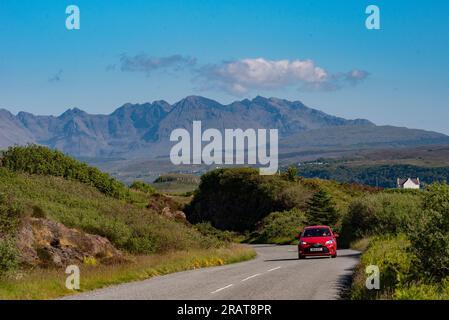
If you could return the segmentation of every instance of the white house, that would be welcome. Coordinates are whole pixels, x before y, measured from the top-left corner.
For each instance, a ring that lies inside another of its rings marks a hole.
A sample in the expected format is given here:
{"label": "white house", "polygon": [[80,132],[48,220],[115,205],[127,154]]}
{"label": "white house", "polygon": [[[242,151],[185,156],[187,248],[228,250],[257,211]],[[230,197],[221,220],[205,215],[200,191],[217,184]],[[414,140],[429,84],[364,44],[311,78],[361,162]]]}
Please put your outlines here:
{"label": "white house", "polygon": [[397,188],[402,189],[419,189],[420,187],[420,182],[419,178],[413,179],[415,178],[407,178],[405,179],[397,178]]}

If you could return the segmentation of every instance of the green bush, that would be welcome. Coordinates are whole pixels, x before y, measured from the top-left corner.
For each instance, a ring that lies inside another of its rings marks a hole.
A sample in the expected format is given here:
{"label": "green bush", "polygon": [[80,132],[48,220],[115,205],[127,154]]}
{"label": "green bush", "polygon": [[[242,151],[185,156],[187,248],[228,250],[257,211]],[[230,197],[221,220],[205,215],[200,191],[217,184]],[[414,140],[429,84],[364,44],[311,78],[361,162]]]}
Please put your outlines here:
{"label": "green bush", "polygon": [[409,233],[409,237],[412,243],[411,250],[416,256],[419,263],[415,264],[414,272],[424,278],[440,280],[449,276],[449,186],[446,184],[434,184],[428,188],[424,194],[423,205],[423,209],[418,219]]}
{"label": "green bush", "polygon": [[12,197],[4,193],[0,192],[0,239],[3,237],[8,237],[15,234],[19,224],[20,218],[23,214],[23,209],[19,202],[15,201]]}
{"label": "green bush", "polygon": [[282,173],[282,176],[285,180],[293,182],[296,181],[298,175],[298,171],[296,166],[289,166],[286,171]]}
{"label": "green bush", "polygon": [[271,212],[289,210],[295,207],[304,207],[305,201],[311,192],[298,183],[286,181],[278,176],[261,176],[258,170],[250,168],[234,168],[232,169],[216,169],[203,175],[198,189],[192,201],[185,209],[188,220],[193,223],[210,222],[217,229],[239,231],[254,230],[256,224]]}
{"label": "green bush", "polygon": [[134,181],[130,187],[132,189],[140,191],[146,193],[150,194],[150,195],[155,193],[156,191],[156,189],[150,185],[142,181]]}
{"label": "green bush", "polygon": [[23,214],[23,209],[21,205],[10,196],[0,192],[0,277],[1,277],[15,270],[18,265],[18,254],[15,243],[16,236],[16,232],[19,226],[20,218]]}
{"label": "green bush", "polygon": [[56,150],[52,150],[46,147],[35,145],[17,146],[11,147],[3,153],[2,161],[2,165],[6,168],[12,171],[25,172],[31,174],[58,176],[68,179],[79,181],[93,186],[103,193],[110,196],[121,199],[128,198],[129,194],[128,190],[125,185],[94,167],[91,167],[84,163],[78,161]]}
{"label": "green bush", "polygon": [[302,229],[306,223],[306,218],[303,212],[294,208],[294,209],[287,211],[271,213],[260,222],[256,231],[251,234],[248,240],[251,243],[263,243],[286,244],[290,244],[295,241],[295,237]]}
{"label": "green bush", "polygon": [[373,194],[354,200],[349,206],[347,214],[343,217],[340,244],[347,247],[351,242],[364,237],[389,234],[397,234],[401,232],[407,232],[413,224],[414,225],[421,210],[421,197],[413,194],[379,193]]}
{"label": "green bush", "polygon": [[12,272],[17,269],[18,265],[18,254],[15,243],[14,239],[2,240],[0,238],[0,278]]}

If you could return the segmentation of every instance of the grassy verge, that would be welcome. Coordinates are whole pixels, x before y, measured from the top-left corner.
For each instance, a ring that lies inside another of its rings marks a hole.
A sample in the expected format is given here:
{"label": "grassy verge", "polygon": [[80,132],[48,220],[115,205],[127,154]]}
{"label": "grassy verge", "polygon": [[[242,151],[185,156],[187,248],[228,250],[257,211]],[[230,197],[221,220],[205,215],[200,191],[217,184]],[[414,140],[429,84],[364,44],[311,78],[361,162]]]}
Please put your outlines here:
{"label": "grassy verge", "polygon": [[[407,277],[410,271],[410,267],[412,262],[412,257],[408,252],[409,242],[403,234],[398,236],[373,237],[370,241],[361,257],[360,263],[356,268],[353,278],[351,293],[351,298],[356,300],[375,299],[393,299],[396,289],[403,287],[407,282]],[[368,274],[365,273],[366,267],[372,265],[378,266],[380,274],[380,290],[368,290],[365,285]]]}
{"label": "grassy verge", "polygon": [[[364,250],[361,260],[354,273],[351,291],[351,299],[357,300],[364,299],[382,299],[405,300],[449,300],[449,278],[446,278],[439,282],[417,276],[411,270],[412,264],[417,263],[412,255],[408,250],[410,243],[404,235],[397,236],[381,237],[374,237],[370,239],[363,239],[353,244],[357,247]],[[380,290],[369,290],[365,287],[365,283],[367,276],[364,269],[369,265],[378,265],[380,273]]]}
{"label": "grassy verge", "polygon": [[168,253],[134,257],[132,262],[124,264],[92,266],[81,266],[81,288],[78,292],[71,291],[65,288],[66,275],[63,269],[55,270],[46,270],[38,269],[26,274],[19,279],[10,279],[0,280],[0,299],[52,299],[79,292],[83,292],[108,286],[127,282],[147,279],[152,277],[181,271],[240,262],[254,258],[256,254],[254,250],[248,247],[240,245],[231,245],[226,248],[168,252]]}

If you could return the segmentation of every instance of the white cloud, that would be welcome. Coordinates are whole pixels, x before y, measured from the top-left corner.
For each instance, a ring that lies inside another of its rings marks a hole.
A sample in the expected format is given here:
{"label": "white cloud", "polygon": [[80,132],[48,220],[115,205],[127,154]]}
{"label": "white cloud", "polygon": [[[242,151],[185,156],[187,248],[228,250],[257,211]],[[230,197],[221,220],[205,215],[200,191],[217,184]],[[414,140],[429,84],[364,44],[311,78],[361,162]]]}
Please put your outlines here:
{"label": "white cloud", "polygon": [[363,80],[368,76],[367,72],[359,70],[354,70],[344,73],[331,74],[326,70],[316,65],[314,61],[310,60],[269,60],[262,58],[246,59],[229,61],[216,65],[211,65],[205,66],[199,69],[199,77],[205,80],[205,84],[206,88],[217,87],[224,89],[233,94],[239,95],[244,94],[252,90],[263,89],[276,89],[288,86],[296,86],[302,90],[335,90],[341,88],[347,83],[354,85]]}

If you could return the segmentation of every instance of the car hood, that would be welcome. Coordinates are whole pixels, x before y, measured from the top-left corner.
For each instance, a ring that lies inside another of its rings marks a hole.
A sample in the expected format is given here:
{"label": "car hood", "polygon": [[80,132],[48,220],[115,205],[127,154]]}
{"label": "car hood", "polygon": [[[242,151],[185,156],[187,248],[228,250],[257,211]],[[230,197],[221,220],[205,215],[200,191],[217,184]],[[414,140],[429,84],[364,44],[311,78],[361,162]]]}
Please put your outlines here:
{"label": "car hood", "polygon": [[327,241],[332,239],[331,235],[326,237],[302,237],[301,240],[302,241],[309,243],[325,243]]}

